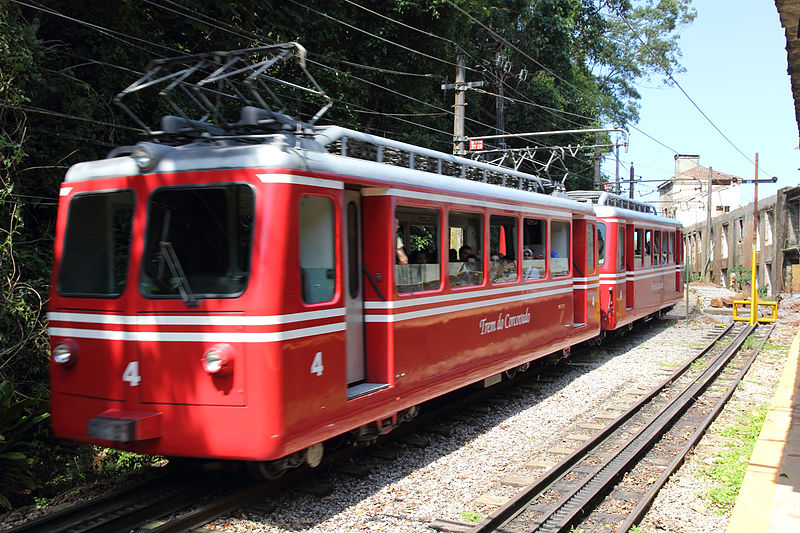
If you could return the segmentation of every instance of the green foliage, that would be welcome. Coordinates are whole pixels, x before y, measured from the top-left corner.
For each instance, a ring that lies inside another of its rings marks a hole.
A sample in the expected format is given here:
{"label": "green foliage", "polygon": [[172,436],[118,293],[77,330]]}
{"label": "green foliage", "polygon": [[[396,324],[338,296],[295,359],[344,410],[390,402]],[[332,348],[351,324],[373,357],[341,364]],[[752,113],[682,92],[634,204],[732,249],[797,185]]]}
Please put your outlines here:
{"label": "green foliage", "polygon": [[750,283],[752,274],[752,270],[746,268],[741,265],[737,265],[729,269],[729,274],[734,274],[733,289],[739,292],[741,292],[750,287]]}
{"label": "green foliage", "polygon": [[483,516],[479,513],[472,511],[465,511],[460,513],[460,517],[468,522],[473,523],[478,523],[483,520]]}
{"label": "green foliage", "polygon": [[767,413],[768,408],[765,403],[749,412],[742,411],[734,424],[726,428],[721,432],[722,436],[727,438],[727,450],[717,454],[718,460],[704,470],[704,474],[715,482],[715,486],[703,495],[711,508],[721,515],[726,514],[732,509],[739,492],[747,467],[748,462],[751,455]]}
{"label": "green foliage", "polygon": [[[33,249],[37,243],[26,227],[28,212],[20,196],[26,188],[20,177],[20,167],[30,156],[28,125],[21,107],[31,101],[29,92],[44,81],[36,65],[43,57],[33,26],[28,24],[21,18],[16,4],[0,0],[0,124],[2,128],[0,132],[0,380],[10,380],[19,392],[27,396],[42,397],[46,357],[42,357],[46,341],[40,318],[44,299],[41,294],[47,275],[46,269],[49,262],[49,249]],[[21,247],[19,241],[29,241]]]}
{"label": "green foliage", "polygon": [[0,506],[10,509],[11,505],[10,497],[22,489],[30,489],[34,487],[34,481],[32,473],[32,465],[34,460],[28,456],[28,445],[27,438],[30,430],[50,415],[42,413],[39,402],[31,398],[20,400],[15,400],[13,386],[10,381],[0,381]]}
{"label": "green foliage", "polygon": [[757,293],[760,298],[765,299],[768,295],[769,291],[769,287],[768,285],[764,285],[757,288]]}
{"label": "green foliage", "polygon": [[151,466],[163,459],[157,456],[143,455],[114,449],[102,448],[95,457],[94,463],[102,473],[113,475],[124,474],[144,467]]}
{"label": "green foliage", "polygon": [[703,275],[699,272],[692,272],[690,271],[686,277],[687,282],[690,283],[697,282],[701,280]]}

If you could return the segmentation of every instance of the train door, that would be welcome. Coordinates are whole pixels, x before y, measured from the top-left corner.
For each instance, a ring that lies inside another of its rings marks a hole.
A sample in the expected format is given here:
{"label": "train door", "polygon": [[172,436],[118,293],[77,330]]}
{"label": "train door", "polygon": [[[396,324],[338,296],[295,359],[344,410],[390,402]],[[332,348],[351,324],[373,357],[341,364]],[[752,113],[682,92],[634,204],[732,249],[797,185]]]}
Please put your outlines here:
{"label": "train door", "polygon": [[360,192],[351,190],[344,190],[344,211],[342,219],[343,226],[342,231],[344,246],[344,295],[346,318],[346,340],[347,380],[348,386],[364,381],[366,377],[366,371],[364,341],[364,318],[363,291],[361,271],[362,259],[361,200]]}
{"label": "train door", "polygon": [[594,266],[594,225],[584,220],[574,219],[573,224],[574,233],[573,250],[574,254],[573,261],[573,327],[580,327],[587,324],[587,287],[589,283],[589,275],[593,273]]}
{"label": "train door", "polygon": [[681,230],[670,234],[674,237],[675,256],[676,269],[675,276],[675,292],[679,293],[683,291],[683,278],[682,280],[684,265],[684,244]]}
{"label": "train door", "polygon": [[625,240],[626,238],[625,251],[626,279],[626,311],[634,309],[635,299],[635,258],[636,250],[641,247],[640,230],[635,230],[633,224],[627,224],[625,232]]}

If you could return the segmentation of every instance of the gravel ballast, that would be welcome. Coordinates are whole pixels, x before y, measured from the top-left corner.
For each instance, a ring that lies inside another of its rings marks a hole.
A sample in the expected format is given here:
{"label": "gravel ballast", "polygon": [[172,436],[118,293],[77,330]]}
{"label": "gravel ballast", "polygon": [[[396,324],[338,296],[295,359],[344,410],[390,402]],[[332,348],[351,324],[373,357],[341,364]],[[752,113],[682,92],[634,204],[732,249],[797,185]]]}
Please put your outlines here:
{"label": "gravel ballast", "polygon": [[[401,443],[388,444],[398,455],[392,461],[366,456],[357,461],[368,466],[370,474],[363,477],[323,471],[302,486],[253,504],[206,526],[206,530],[245,532],[322,532],[361,531],[430,532],[429,524],[438,519],[464,522],[467,517],[486,516],[519,490],[519,483],[538,477],[546,466],[558,462],[565,451],[579,447],[578,428],[609,423],[608,416],[635,403],[638,395],[655,386],[704,346],[723,318],[696,315],[693,300],[690,324],[675,317],[642,325],[626,336],[611,339],[602,346],[569,358],[555,367],[559,373],[538,384],[526,396],[488,400],[482,410],[459,412],[469,416],[468,422],[441,421],[453,427],[452,435],[445,437],[432,433],[424,433],[431,443],[423,448]],[[769,402],[800,319],[800,297],[783,300],[779,324],[771,339],[783,348],[761,354],[732,399],[708,433],[660,493],[641,526],[646,532],[724,531],[728,518],[710,507],[701,496],[713,483],[701,472],[726,445],[719,432],[742,412]],[[20,519],[19,511],[0,518],[0,530]],[[327,495],[314,495],[325,484],[333,488]],[[672,314],[682,314],[686,311],[681,303]]]}
{"label": "gravel ballast", "polygon": [[[561,458],[556,452],[578,447],[573,435],[578,424],[608,423],[601,417],[615,407],[625,408],[637,399],[630,391],[651,389],[707,342],[709,330],[720,331],[707,320],[695,320],[687,326],[684,320],[666,320],[641,326],[627,336],[612,341],[588,354],[560,363],[567,374],[541,386],[530,398],[510,399],[502,406],[492,405],[491,414],[476,414],[472,424],[454,423],[454,436],[436,440],[424,449],[400,445],[398,458],[390,463],[368,459],[373,473],[363,479],[334,474],[321,475],[320,481],[333,484],[333,493],[319,498],[295,489],[270,502],[275,509],[266,514],[250,508],[206,526],[211,530],[280,532],[293,531],[393,531],[404,532],[431,531],[427,525],[437,519],[465,522],[465,514],[486,516],[519,488],[501,481],[514,477],[535,478],[543,470],[529,468],[532,463],[538,465],[554,464]],[[717,514],[700,495],[708,490],[712,483],[700,472],[725,445],[717,433],[741,412],[769,401],[797,324],[776,330],[775,340],[787,348],[780,353],[772,352],[760,355],[731,401],[691,456],[661,492],[641,527],[647,531],[725,531],[727,516]]]}

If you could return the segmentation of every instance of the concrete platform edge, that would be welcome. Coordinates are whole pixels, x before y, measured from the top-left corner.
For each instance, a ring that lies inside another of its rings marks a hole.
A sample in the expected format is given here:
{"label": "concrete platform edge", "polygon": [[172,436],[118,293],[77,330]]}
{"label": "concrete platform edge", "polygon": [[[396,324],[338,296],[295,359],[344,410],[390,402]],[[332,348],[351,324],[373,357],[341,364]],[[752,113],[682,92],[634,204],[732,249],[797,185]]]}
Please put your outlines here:
{"label": "concrete platform edge", "polygon": [[[800,399],[794,394],[798,387],[798,361],[800,357],[800,329],[793,341],[763,426],[748,465],[744,480],[727,528],[727,533],[781,532],[800,531],[800,492],[795,492],[782,478],[788,480],[798,488],[800,485]],[[792,428],[793,417],[796,421]]]}

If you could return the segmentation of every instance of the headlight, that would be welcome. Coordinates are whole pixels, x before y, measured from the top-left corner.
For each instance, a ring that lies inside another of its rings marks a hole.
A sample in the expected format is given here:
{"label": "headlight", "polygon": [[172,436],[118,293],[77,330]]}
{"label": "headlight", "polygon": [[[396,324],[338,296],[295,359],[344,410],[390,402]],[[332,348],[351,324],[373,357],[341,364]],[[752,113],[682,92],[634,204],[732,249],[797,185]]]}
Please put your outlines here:
{"label": "headlight", "polygon": [[204,370],[211,375],[223,376],[231,374],[233,370],[234,359],[233,354],[233,348],[227,344],[219,344],[213,346],[205,352],[204,356],[201,360]]}
{"label": "headlight", "polygon": [[51,353],[53,361],[59,365],[67,367],[74,365],[77,359],[77,351],[74,346],[66,343],[58,345],[53,348]]}

